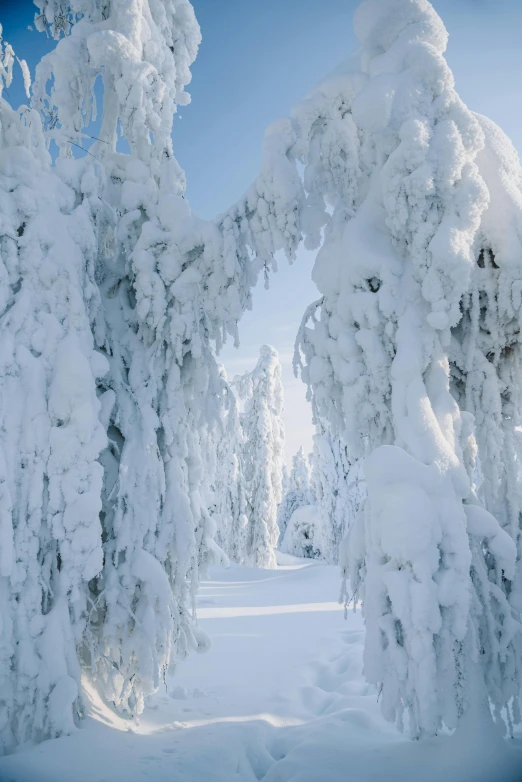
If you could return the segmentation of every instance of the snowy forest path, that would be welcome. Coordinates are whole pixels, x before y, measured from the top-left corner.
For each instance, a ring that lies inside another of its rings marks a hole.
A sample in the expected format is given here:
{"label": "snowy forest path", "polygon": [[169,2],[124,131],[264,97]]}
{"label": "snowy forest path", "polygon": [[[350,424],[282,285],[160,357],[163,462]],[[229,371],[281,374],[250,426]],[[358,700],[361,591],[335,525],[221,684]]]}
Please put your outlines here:
{"label": "snowy forest path", "polygon": [[48,742],[0,760],[0,782],[235,782],[377,782],[412,781],[435,782],[511,782],[509,774],[495,762],[494,770],[485,758],[469,767],[471,753],[448,738],[414,743],[399,735],[381,716],[376,694],[365,682],[361,671],[364,630],[361,614],[349,612],[346,623],[336,599],[339,588],[339,570],[323,564],[297,561],[274,570],[260,570],[236,566],[212,569],[210,581],[203,582],[198,598],[199,623],[213,638],[209,652],[191,655],[152,700],[137,726],[120,719],[91,691],[90,715],[83,728],[73,735]]}

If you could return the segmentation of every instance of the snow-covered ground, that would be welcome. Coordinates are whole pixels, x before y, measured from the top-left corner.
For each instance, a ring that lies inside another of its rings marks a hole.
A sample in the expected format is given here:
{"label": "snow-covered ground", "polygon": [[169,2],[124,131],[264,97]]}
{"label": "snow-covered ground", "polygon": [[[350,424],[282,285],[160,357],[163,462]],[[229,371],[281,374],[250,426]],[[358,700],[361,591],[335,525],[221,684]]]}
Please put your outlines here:
{"label": "snow-covered ground", "polygon": [[208,653],[190,656],[166,689],[155,696],[138,725],[126,723],[93,695],[88,720],[75,735],[47,742],[0,759],[0,782],[138,782],[145,779],[161,782],[373,782],[380,780],[392,782],[515,782],[522,777],[522,742],[515,739],[503,758],[491,751],[490,743],[442,737],[432,741],[410,742],[381,718],[376,693],[366,685],[362,676],[363,623],[360,614],[349,613],[346,621],[335,599],[339,588],[339,569],[282,555],[277,571],[237,567],[213,569],[210,580],[203,583],[199,597],[199,621],[214,641]]}

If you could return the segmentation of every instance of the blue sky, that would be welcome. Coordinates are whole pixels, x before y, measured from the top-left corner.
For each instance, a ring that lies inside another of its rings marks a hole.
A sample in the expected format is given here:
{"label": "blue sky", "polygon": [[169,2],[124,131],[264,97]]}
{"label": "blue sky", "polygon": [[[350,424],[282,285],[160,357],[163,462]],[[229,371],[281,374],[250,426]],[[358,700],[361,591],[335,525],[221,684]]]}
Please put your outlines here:
{"label": "blue sky", "polygon": [[[194,210],[206,218],[223,211],[243,194],[258,171],[264,128],[273,120],[288,113],[292,105],[357,46],[350,23],[357,0],[192,0],[204,36],[200,52],[192,69],[191,104],[181,110],[175,123],[174,140],[176,153],[187,174],[189,199]],[[451,36],[447,56],[462,98],[474,110],[487,115],[499,124],[522,152],[522,3],[517,0],[436,0],[433,4],[442,17]],[[286,397],[287,459],[302,444],[309,450],[312,436],[311,416],[301,381],[294,379],[290,366],[294,339],[304,308],[318,295],[310,278],[313,256],[303,251],[291,268],[283,261],[267,292],[260,283],[254,294],[254,311],[246,313],[240,325],[241,349],[226,346],[221,357],[230,375],[252,368],[260,345],[268,342],[280,350]],[[32,71],[39,58],[54,45],[44,35],[28,31],[35,10],[31,0],[0,0],[0,21],[4,28],[4,36],[14,47],[19,57],[26,59]],[[9,91],[12,104],[25,101],[20,77]]]}

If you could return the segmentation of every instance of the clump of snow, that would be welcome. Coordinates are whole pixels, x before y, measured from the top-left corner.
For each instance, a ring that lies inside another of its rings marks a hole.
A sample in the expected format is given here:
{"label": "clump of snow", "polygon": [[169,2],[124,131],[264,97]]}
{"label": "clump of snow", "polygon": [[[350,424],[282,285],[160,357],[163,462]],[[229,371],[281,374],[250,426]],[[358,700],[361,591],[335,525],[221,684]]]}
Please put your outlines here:
{"label": "clump of snow", "polygon": [[20,59],[16,58],[19,64],[22,72],[25,93],[27,98],[30,99],[31,95],[31,77],[29,67],[27,63],[24,59]]}
{"label": "clump of snow", "polygon": [[324,546],[322,535],[321,522],[317,507],[313,505],[303,505],[295,509],[289,520],[280,546],[282,552],[298,557],[312,559],[321,559]]}

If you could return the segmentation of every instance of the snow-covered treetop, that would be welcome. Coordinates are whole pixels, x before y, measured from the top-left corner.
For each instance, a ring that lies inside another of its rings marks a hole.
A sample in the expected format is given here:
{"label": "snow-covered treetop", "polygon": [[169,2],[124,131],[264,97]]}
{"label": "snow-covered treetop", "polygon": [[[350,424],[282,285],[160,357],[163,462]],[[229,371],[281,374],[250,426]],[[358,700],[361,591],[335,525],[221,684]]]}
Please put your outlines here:
{"label": "snow-covered treetop", "polygon": [[266,386],[266,393],[258,392],[259,399],[254,401],[273,406],[278,414],[282,413],[283,407],[282,385],[280,380],[281,374],[281,367],[279,361],[279,355],[276,349],[269,345],[264,345],[259,349],[260,356],[253,370],[242,375],[234,377],[234,385],[237,389],[240,398],[249,401],[253,394],[262,383],[263,390]]}
{"label": "snow-covered treetop", "polygon": [[[422,283],[422,295],[432,308],[427,321],[436,329],[443,330],[456,324],[460,320],[459,300],[468,284],[473,260],[471,249],[481,214],[487,204],[487,194],[473,160],[483,145],[483,136],[478,122],[457,96],[451,71],[442,56],[447,42],[447,35],[442,22],[428,2],[422,0],[382,3],[366,0],[356,13],[355,28],[363,46],[360,64],[371,80],[354,100],[353,113],[358,127],[372,135],[376,142],[377,153],[387,160],[383,170],[382,195],[386,225],[392,236],[394,254],[389,252],[388,271],[392,271],[396,253],[413,261],[415,278]],[[381,271],[367,252],[364,259],[369,273]],[[437,203],[445,205],[444,214],[437,208]]]}
{"label": "snow-covered treetop", "polygon": [[309,460],[305,454],[302,445],[292,459],[292,468],[289,480],[290,488],[303,491],[308,492],[310,488],[310,479],[311,469]]}
{"label": "snow-covered treetop", "polygon": [[149,164],[153,158],[161,161],[172,157],[171,131],[176,104],[186,105],[190,98],[184,90],[191,78],[190,66],[196,56],[201,37],[192,6],[187,0],[73,0],[65,5],[61,0],[36,0],[41,13],[35,18],[39,29],[49,28],[55,38],[63,36],[54,50],[43,58],[37,68],[34,93],[36,104],[48,117],[52,127],[58,125],[61,131],[56,134],[62,148],[71,142],[79,143],[82,131],[96,114],[94,85],[98,75],[102,78],[104,90],[104,112],[98,153],[102,155],[115,150],[119,128],[138,158]]}
{"label": "snow-covered treetop", "polygon": [[448,40],[448,34],[441,19],[427,0],[372,0],[364,0],[356,10],[353,21],[355,33],[365,50],[362,56],[363,66],[366,57],[373,58],[392,48],[408,28],[407,41],[415,40],[420,44],[427,43],[439,53],[444,53]]}
{"label": "snow-covered treetop", "polygon": [[[442,55],[448,38],[442,22],[429,3],[422,0],[395,0],[386,3],[364,0],[356,13],[355,28],[362,45],[359,55],[347,63],[345,69],[318,86],[314,93],[293,110],[293,128],[299,140],[293,149],[303,164],[309,214],[304,224],[311,240],[318,241],[309,227],[326,225],[324,241],[312,274],[323,297],[307,314],[299,340],[307,363],[302,376],[312,387],[316,417],[344,430],[356,455],[363,442],[390,442],[397,433],[398,419],[392,424],[391,400],[392,362],[397,352],[396,330],[408,301],[419,296],[416,317],[428,325],[419,340],[417,356],[421,366],[430,359],[435,331],[446,346],[450,341],[450,331],[461,319],[460,301],[469,288],[476,255],[475,241],[481,217],[488,204],[488,193],[477,166],[477,156],[485,143],[479,120],[467,109],[455,92],[453,76]],[[421,333],[410,324],[410,335]]]}

